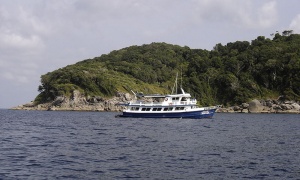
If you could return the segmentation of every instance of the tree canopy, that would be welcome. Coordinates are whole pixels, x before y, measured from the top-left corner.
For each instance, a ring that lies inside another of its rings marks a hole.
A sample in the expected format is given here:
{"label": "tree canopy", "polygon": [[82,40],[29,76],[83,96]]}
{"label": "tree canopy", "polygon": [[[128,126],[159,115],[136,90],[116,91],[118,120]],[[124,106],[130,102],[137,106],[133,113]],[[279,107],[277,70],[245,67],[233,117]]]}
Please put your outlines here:
{"label": "tree canopy", "polygon": [[130,90],[147,93],[170,93],[175,79],[176,73],[181,73],[182,81],[182,85],[186,91],[196,97],[201,105],[211,105],[216,104],[233,105],[248,101],[254,98],[277,98],[280,94],[291,100],[300,100],[300,34],[292,34],[292,30],[283,31],[282,35],[276,33],[271,39],[260,36],[250,42],[246,41],[239,41],[227,43],[226,45],[218,44],[211,51],[199,49],[192,49],[186,46],[182,47],[181,46],[164,43],[155,43],[139,46],[132,46],[111,52],[92,59],[88,59],[65,67],[46,74],[41,76],[41,85],[37,88],[40,93],[36,98],[34,102],[39,103],[53,100],[57,96],[70,96],[72,91],[76,89],[79,90],[87,96],[100,96],[109,97],[115,95],[116,92],[130,92]]}

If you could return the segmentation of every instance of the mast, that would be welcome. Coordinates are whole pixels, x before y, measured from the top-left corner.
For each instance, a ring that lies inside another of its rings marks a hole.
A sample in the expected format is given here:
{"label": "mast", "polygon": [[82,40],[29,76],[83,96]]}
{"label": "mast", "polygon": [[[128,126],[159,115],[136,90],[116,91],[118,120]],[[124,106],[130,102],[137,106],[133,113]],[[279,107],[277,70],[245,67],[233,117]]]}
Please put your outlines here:
{"label": "mast", "polygon": [[173,94],[174,90],[175,87],[175,91],[177,95],[177,87],[178,89],[177,85],[178,73],[177,71],[175,82],[174,85],[172,89],[172,93],[170,94]]}
{"label": "mast", "polygon": [[181,81],[180,84],[181,82],[180,86],[181,90],[182,88],[183,77],[182,74],[182,66],[181,69],[181,74],[180,79],[181,77]]}

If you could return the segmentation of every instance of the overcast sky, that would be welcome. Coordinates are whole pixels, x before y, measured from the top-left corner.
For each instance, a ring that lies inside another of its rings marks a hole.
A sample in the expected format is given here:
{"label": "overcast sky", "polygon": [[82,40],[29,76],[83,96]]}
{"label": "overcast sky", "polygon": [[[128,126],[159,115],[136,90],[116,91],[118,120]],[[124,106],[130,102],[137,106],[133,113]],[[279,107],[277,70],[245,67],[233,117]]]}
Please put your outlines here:
{"label": "overcast sky", "polygon": [[32,101],[38,94],[37,88],[40,83],[40,76],[46,73],[79,61],[109,53],[109,52],[133,45],[140,45],[155,42],[164,42],[192,48],[211,50],[218,43],[225,45],[229,42],[242,41],[250,41],[259,36],[270,38],[270,34],[277,31],[292,30],[296,33],[300,33],[300,0],[294,0],[0,0],[0,108],[8,108]]}

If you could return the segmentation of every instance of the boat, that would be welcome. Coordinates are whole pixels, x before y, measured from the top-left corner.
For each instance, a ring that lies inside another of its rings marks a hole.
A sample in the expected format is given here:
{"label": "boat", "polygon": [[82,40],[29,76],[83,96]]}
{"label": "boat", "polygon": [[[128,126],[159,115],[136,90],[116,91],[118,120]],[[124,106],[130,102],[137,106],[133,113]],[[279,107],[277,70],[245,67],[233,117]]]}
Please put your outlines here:
{"label": "boat", "polygon": [[[173,93],[165,95],[156,94],[150,95],[145,95],[142,93],[137,93],[139,94],[133,92],[136,98],[132,101],[125,103],[119,103],[119,105],[127,107],[123,111],[121,115],[117,115],[117,117],[136,118],[188,118],[195,119],[208,118],[212,118],[217,108],[216,106],[204,107],[198,107],[196,98],[192,98],[190,94],[185,92],[181,87],[181,94],[175,93],[174,95]],[[177,76],[176,78],[176,89],[177,87]]]}

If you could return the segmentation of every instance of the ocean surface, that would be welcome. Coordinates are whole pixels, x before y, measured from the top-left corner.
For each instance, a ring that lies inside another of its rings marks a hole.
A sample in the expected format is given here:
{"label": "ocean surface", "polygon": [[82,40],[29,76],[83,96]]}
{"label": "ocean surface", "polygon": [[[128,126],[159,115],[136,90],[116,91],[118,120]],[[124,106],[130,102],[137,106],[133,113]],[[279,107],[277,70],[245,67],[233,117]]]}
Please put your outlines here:
{"label": "ocean surface", "polygon": [[122,179],[209,179],[280,179],[300,179],[300,115],[294,114],[236,114],[218,113],[211,119],[137,119],[115,118],[116,113],[109,112],[41,111],[24,111],[0,109],[0,179]]}

